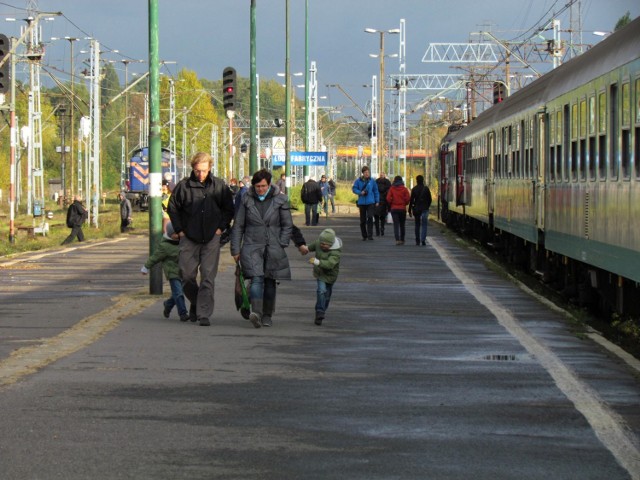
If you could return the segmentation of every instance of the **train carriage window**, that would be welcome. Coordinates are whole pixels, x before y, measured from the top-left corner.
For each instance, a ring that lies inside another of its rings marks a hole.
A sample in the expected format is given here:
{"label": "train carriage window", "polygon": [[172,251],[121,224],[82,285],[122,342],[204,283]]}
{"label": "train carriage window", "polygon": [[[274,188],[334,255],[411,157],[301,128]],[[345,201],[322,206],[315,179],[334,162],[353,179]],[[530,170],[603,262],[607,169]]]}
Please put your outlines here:
{"label": "train carriage window", "polygon": [[571,107],[571,115],[570,119],[571,127],[571,139],[570,164],[571,180],[577,180],[578,160],[577,139],[579,122],[578,115],[578,105],[574,103]]}
{"label": "train carriage window", "polygon": [[561,109],[556,112],[556,153],[555,176],[558,181],[562,181],[562,168],[563,150],[562,146],[563,130],[564,126],[563,121],[563,113]]}
{"label": "train carriage window", "polygon": [[631,165],[631,135],[630,126],[631,112],[630,89],[630,84],[625,82],[622,86],[621,104],[622,116],[621,147],[621,155],[620,160],[622,177],[629,180],[631,173],[630,169]]}
{"label": "train carriage window", "polygon": [[550,181],[555,181],[555,117],[554,113],[551,113],[548,118],[549,130],[549,147],[548,166],[548,175]]}
{"label": "train carriage window", "polygon": [[617,179],[618,177],[619,147],[618,138],[620,138],[619,107],[618,103],[619,99],[618,85],[613,83],[610,87],[610,106],[609,104],[611,122],[609,134],[609,143],[610,150],[609,154],[610,170],[611,179]]}
{"label": "train carriage window", "polygon": [[636,178],[640,178],[640,78],[635,80],[635,106],[634,104],[635,112],[635,119],[636,125],[634,135],[635,139],[634,152],[634,160],[635,174]]}
{"label": "train carriage window", "polygon": [[570,145],[570,109],[568,103],[564,107],[564,123],[563,127],[564,133],[563,140],[564,156],[563,175],[563,179],[565,182],[569,180],[570,162],[570,156],[571,152],[569,151]]}
{"label": "train carriage window", "polygon": [[589,167],[589,180],[595,180],[596,178],[597,165],[596,164],[597,156],[595,135],[596,117],[596,100],[595,96],[590,96],[588,105],[589,123],[588,121],[589,141],[588,159]]}
{"label": "train carriage window", "polygon": [[607,118],[606,99],[606,92],[601,92],[598,96],[598,171],[598,175],[601,180],[606,180],[606,175],[607,144],[606,129]]}
{"label": "train carriage window", "polygon": [[587,143],[585,138],[586,134],[586,127],[587,123],[586,119],[587,109],[587,105],[586,100],[581,100],[580,105],[580,140],[579,144],[580,148],[579,155],[580,160],[579,165],[579,170],[580,180],[584,181],[586,178],[587,165],[586,164],[587,154],[586,147]]}

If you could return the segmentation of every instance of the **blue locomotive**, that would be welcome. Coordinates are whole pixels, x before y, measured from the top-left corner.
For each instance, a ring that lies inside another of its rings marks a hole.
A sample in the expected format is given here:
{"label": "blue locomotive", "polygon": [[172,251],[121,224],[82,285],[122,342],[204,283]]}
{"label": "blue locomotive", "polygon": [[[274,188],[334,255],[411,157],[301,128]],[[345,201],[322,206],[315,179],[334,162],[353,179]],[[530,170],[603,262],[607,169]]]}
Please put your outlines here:
{"label": "blue locomotive", "polygon": [[[126,196],[130,201],[134,210],[141,211],[149,210],[149,154],[148,147],[143,147],[133,151],[127,166],[127,180],[125,186]],[[170,149],[162,148],[162,155],[161,162],[163,179],[166,175],[171,175],[171,181],[176,183],[176,165],[175,156],[172,157]]]}
{"label": "blue locomotive", "polygon": [[608,311],[636,315],[640,312],[640,141],[640,19],[636,19],[583,54],[567,62],[484,112],[466,126],[448,132],[440,151],[440,213],[444,222],[498,248],[508,259],[538,273],[581,304],[597,301]]}

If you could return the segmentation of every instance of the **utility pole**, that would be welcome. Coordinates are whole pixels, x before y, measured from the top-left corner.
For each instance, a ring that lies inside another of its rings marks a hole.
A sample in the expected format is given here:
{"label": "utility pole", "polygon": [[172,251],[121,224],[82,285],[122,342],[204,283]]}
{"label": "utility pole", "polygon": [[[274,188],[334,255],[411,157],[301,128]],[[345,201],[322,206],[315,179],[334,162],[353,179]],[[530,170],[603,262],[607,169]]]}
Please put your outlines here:
{"label": "utility pole", "polygon": [[[150,199],[149,208],[150,221],[149,226],[149,237],[150,255],[155,252],[162,239],[162,214],[161,195],[162,172],[161,159],[162,155],[161,148],[161,135],[159,89],[159,45],[158,0],[149,0],[149,107],[150,115],[149,138],[149,164],[150,168],[149,181],[149,195]],[[150,272],[150,294],[161,295],[163,286],[161,265],[156,265]]]}
{"label": "utility pole", "polygon": [[250,13],[250,129],[249,162],[249,170],[250,176],[258,170],[259,141],[257,125],[258,119],[257,107],[258,108],[256,56],[256,0],[251,0]]}
{"label": "utility pole", "polygon": [[285,193],[287,193],[291,185],[291,161],[290,157],[291,147],[291,90],[290,61],[289,36],[289,0],[286,0],[285,6],[286,10],[285,19],[285,105],[285,118],[286,116],[285,127],[286,134],[285,141]]}

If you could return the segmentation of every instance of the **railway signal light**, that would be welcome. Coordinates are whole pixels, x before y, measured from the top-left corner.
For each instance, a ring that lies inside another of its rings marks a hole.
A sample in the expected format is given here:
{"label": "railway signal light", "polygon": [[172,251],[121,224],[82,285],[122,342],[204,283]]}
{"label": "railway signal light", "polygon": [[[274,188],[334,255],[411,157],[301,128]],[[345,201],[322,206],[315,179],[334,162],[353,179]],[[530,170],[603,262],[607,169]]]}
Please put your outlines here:
{"label": "railway signal light", "polygon": [[224,108],[226,112],[235,111],[236,95],[236,73],[235,69],[231,67],[228,67],[223,70],[222,85],[223,102]]}
{"label": "railway signal light", "polygon": [[493,85],[493,104],[501,103],[506,97],[505,86],[506,85],[502,82],[494,82]]}
{"label": "railway signal light", "polygon": [[5,94],[9,92],[10,88],[10,78],[11,64],[9,56],[10,48],[10,42],[7,36],[3,34],[0,34],[0,61],[4,61],[4,63],[0,68],[0,93]]}
{"label": "railway signal light", "polygon": [[279,128],[283,126],[284,126],[284,120],[280,118],[276,118],[275,117],[274,122],[275,127]]}
{"label": "railway signal light", "polygon": [[240,152],[243,153],[247,153],[247,145],[246,143],[242,143],[240,146]]}

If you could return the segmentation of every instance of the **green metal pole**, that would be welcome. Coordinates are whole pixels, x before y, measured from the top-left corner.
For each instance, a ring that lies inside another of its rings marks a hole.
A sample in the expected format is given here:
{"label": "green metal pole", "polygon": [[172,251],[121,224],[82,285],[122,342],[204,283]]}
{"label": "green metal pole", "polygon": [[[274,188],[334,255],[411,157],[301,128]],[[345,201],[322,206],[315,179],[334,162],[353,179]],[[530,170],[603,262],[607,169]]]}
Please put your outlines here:
{"label": "green metal pole", "polygon": [[[309,8],[308,0],[305,0],[305,144],[305,151],[309,152],[309,117],[310,113],[309,96],[309,29],[308,6]],[[309,166],[305,165],[303,168],[303,173],[305,181],[309,178]]]}
{"label": "green metal pole", "polygon": [[291,164],[290,157],[291,147],[290,143],[291,137],[291,87],[289,42],[289,0],[286,0],[285,43],[285,98],[285,115],[286,119],[285,130],[286,134],[285,143],[285,166],[286,186],[287,194],[291,184]]}
{"label": "green metal pole", "polygon": [[[149,149],[150,166],[149,185],[149,194],[150,198],[149,207],[149,240],[150,254],[154,252],[162,239],[162,220],[161,189],[162,178],[161,157],[161,134],[159,92],[159,37],[158,14],[158,0],[149,0],[149,110],[150,114]],[[157,264],[150,272],[150,294],[162,294],[162,272],[161,265]]]}
{"label": "green metal pole", "polygon": [[257,121],[257,104],[258,100],[257,96],[256,67],[256,0],[251,0],[250,15],[250,133],[249,164],[250,175],[258,170],[258,157],[259,151]]}

